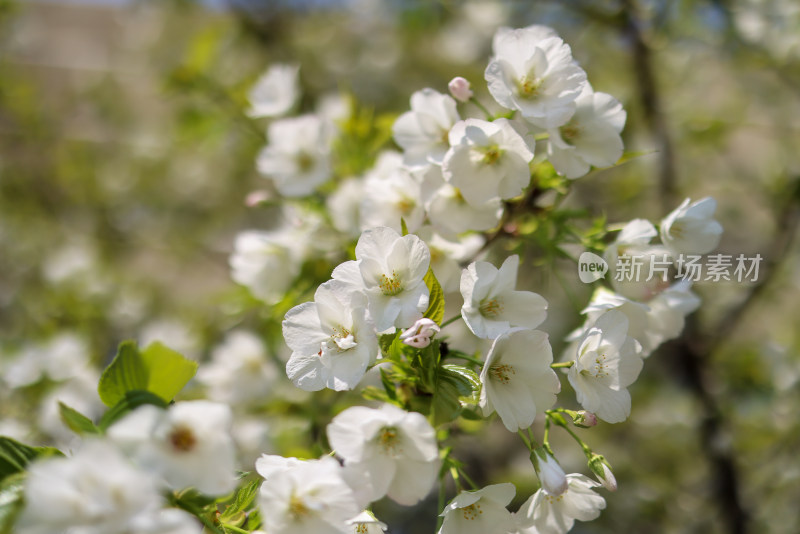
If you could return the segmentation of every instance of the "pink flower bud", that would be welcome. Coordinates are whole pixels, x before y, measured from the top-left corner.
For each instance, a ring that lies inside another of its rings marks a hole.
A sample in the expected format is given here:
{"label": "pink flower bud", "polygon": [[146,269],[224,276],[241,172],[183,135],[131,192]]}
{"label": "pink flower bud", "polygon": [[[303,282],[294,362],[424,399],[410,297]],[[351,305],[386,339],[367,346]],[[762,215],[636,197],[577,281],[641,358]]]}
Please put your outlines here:
{"label": "pink flower bud", "polygon": [[586,428],[596,426],[597,424],[597,418],[595,414],[587,411],[581,410],[576,413],[576,417],[574,419],[574,424],[577,426]]}
{"label": "pink flower bud", "polygon": [[245,200],[245,205],[250,208],[255,207],[270,200],[272,196],[268,191],[264,190],[255,190],[248,194]]}
{"label": "pink flower bud", "polygon": [[461,102],[467,102],[472,98],[473,94],[471,90],[469,81],[462,77],[455,77],[449,82],[448,87],[450,93],[455,99]]}
{"label": "pink flower bud", "polygon": [[440,331],[440,327],[432,320],[428,318],[422,318],[417,321],[409,328],[403,331],[400,336],[401,341],[405,344],[417,348],[426,348],[430,343],[431,337]]}

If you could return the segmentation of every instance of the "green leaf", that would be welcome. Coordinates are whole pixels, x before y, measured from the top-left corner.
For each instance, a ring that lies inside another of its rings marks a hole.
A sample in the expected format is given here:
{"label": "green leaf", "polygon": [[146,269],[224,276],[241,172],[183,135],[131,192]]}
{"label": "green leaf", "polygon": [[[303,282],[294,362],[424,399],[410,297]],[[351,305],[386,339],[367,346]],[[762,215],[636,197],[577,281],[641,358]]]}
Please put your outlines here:
{"label": "green leaf", "polygon": [[62,421],[73,431],[78,434],[99,434],[100,431],[89,418],[72,408],[63,403],[59,402],[59,411]]}
{"label": "green leaf", "polygon": [[433,424],[435,426],[455,420],[459,415],[462,408],[459,399],[460,394],[458,388],[454,382],[445,380],[438,383],[433,399],[431,409]]}
{"label": "green leaf", "polygon": [[469,368],[453,364],[444,364],[437,369],[436,382],[432,407],[432,419],[435,426],[452,421],[462,413],[463,407],[460,399],[465,396],[475,403],[481,387],[479,376]]}
{"label": "green leaf", "polygon": [[257,478],[239,488],[234,496],[233,501],[220,516],[220,520],[225,523],[233,523],[232,519],[236,519],[238,515],[244,512],[250,507],[258,493],[262,480]]}
{"label": "green leaf", "polygon": [[445,308],[445,303],[443,291],[431,268],[429,269],[424,278],[424,280],[429,290],[429,305],[423,317],[429,318],[439,325],[443,323]]}
{"label": "green leaf", "polygon": [[481,386],[481,382],[478,374],[471,369],[460,365],[452,364],[443,364],[440,370],[439,377],[440,380],[447,380],[453,382],[462,397],[466,397],[475,398],[476,393],[480,392]]}
{"label": "green leaf", "polygon": [[134,341],[125,341],[120,346],[115,358],[102,374],[98,388],[98,392],[102,401],[108,406],[114,406],[122,400],[127,392],[140,390],[149,391],[167,401],[172,400],[175,396],[197,372],[197,364],[158,342],[150,345],[141,352]]}
{"label": "green leaf", "polygon": [[24,471],[28,464],[36,458],[57,455],[62,455],[62,453],[56,449],[51,447],[34,447],[23,444],[11,438],[4,436],[0,436],[0,480],[3,480],[7,477],[16,473]]}
{"label": "green leaf", "polygon": [[23,504],[24,491],[25,473],[17,473],[3,479],[0,483],[0,534],[12,534],[15,520],[22,508]]}
{"label": "green leaf", "polygon": [[122,399],[104,414],[99,422],[98,427],[103,432],[110,426],[126,414],[140,406],[147,404],[153,405],[162,408],[166,408],[169,404],[158,395],[148,391],[138,390],[134,390],[125,393]]}
{"label": "green leaf", "polygon": [[404,218],[401,217],[400,221],[401,223],[401,235],[404,236],[409,234],[409,233],[406,222],[405,222]]}
{"label": "green leaf", "polygon": [[397,401],[397,395],[396,386],[390,379],[388,375],[383,368],[379,369],[381,377],[381,381],[388,398],[393,401]]}

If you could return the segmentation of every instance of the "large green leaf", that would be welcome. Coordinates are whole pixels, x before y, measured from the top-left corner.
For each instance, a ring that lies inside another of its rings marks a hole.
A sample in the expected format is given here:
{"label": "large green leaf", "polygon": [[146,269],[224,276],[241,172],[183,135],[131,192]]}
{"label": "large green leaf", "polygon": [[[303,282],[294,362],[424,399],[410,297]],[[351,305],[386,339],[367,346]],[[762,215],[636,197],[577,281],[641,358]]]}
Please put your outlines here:
{"label": "large green leaf", "polygon": [[4,436],[0,436],[0,481],[16,473],[24,471],[29,463],[36,458],[62,454],[55,448],[49,447],[34,447],[23,444],[11,438]]}
{"label": "large green leaf", "polygon": [[443,323],[445,308],[445,303],[443,291],[440,284],[436,278],[430,267],[424,278],[424,280],[429,290],[429,305],[423,317],[431,319],[439,325]]}
{"label": "large green leaf", "polygon": [[140,390],[149,391],[167,401],[172,400],[175,396],[197,372],[197,364],[158,342],[151,344],[141,352],[134,341],[125,341],[120,346],[115,358],[102,374],[98,388],[98,392],[102,401],[109,407],[116,406],[124,397],[127,392]]}

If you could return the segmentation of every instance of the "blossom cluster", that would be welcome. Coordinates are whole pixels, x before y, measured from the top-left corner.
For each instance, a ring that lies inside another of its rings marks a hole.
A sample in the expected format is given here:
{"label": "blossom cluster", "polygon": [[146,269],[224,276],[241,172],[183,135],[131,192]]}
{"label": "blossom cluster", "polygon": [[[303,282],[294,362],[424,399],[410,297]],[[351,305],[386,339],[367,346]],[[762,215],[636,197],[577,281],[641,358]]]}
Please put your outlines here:
{"label": "blossom cluster", "polygon": [[[284,363],[287,377],[299,391],[356,391],[375,404],[342,408],[323,428],[330,452],[317,458],[285,457],[260,450],[254,468],[258,478],[248,483],[237,481],[237,441],[233,426],[235,412],[279,381],[259,337],[241,329],[231,332],[196,376],[211,400],[169,402],[193,375],[193,363],[170,356],[158,361],[172,376],[192,371],[177,388],[149,364],[157,359],[124,347],[100,379],[100,394],[110,409],[95,427],[92,418],[62,407],[61,416],[84,434],[68,457],[45,457],[30,464],[24,484],[24,505],[16,525],[22,534],[53,532],[99,534],[200,533],[202,524],[210,530],[286,534],[385,532],[388,527],[371,512],[372,503],[387,498],[407,507],[425,500],[438,481],[444,500],[446,476],[451,476],[458,493],[440,508],[439,534],[564,534],[578,521],[594,520],[607,505],[597,489],[617,490],[610,464],[571,429],[626,421],[633,407],[628,388],[637,380],[646,359],[660,344],[681,334],[686,316],[701,305],[688,280],[634,280],[612,273],[609,287],[599,287],[582,313],[586,322],[571,334],[558,362],[545,328],[550,303],[539,293],[517,287],[524,258],[509,253],[497,267],[486,253],[492,240],[503,233],[515,207],[530,208],[541,185],[535,179],[539,168],[551,168],[567,184],[597,168],[612,166],[622,157],[626,113],[614,96],[594,91],[567,44],[549,27],[497,30],[485,74],[486,89],[501,112],[489,114],[464,78],[453,79],[447,94],[428,88],[417,91],[390,130],[399,151],[383,151],[362,177],[336,176],[334,153],[340,126],[349,113],[342,101],[328,100],[313,113],[286,116],[299,105],[298,66],[275,65],[257,82],[250,95],[252,118],[269,118],[266,143],[255,163],[271,189],[252,194],[249,205],[284,199],[278,225],[270,231],[252,230],[238,234],[230,260],[231,277],[266,304],[283,303],[313,258],[343,259],[329,251],[348,248],[357,236],[352,259],[339,262],[306,302],[287,308],[280,327],[290,354]],[[486,421],[496,414],[505,429],[521,437],[541,486],[514,514],[507,508],[518,490],[509,482],[477,487],[447,442],[447,432],[462,415]],[[716,203],[709,198],[691,204],[688,199],[660,223],[660,230],[643,218],[628,222],[601,252],[610,266],[626,255],[650,266],[660,256],[709,253],[717,246],[723,229],[713,218]],[[595,481],[580,473],[565,473],[548,439],[551,427],[562,427],[579,443]],[[7,379],[25,385],[43,374],[64,379],[74,355],[63,340],[62,358],[14,366]],[[582,410],[557,406],[564,374]],[[461,303],[458,316],[445,320],[445,301]],[[447,326],[461,320],[469,335],[460,336]],[[311,208],[324,190],[327,213]],[[483,118],[462,116],[470,106],[486,112]],[[541,439],[533,429],[537,419],[545,425]]]}

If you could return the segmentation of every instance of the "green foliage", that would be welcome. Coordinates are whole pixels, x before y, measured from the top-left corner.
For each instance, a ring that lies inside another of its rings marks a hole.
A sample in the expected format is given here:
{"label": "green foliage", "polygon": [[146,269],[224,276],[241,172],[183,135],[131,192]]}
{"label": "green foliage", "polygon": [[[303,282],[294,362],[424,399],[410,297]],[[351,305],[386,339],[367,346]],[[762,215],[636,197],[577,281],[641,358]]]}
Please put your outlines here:
{"label": "green foliage", "polygon": [[23,504],[24,490],[25,474],[21,472],[6,477],[0,481],[0,534],[12,534],[15,520],[22,509]]}
{"label": "green foliage", "polygon": [[259,477],[239,487],[231,502],[225,509],[219,518],[224,527],[225,524],[241,527],[247,518],[246,513],[253,503],[258,493],[262,481]]}
{"label": "green foliage", "polygon": [[339,124],[340,132],[333,145],[333,151],[335,166],[335,174],[341,177],[354,176],[362,174],[372,166],[378,153],[389,143],[392,137],[392,126],[396,118],[396,114],[376,114],[373,108],[366,106],[359,107],[352,98],[350,117]]}
{"label": "green foliage", "polygon": [[123,398],[103,415],[98,425],[99,430],[104,431],[115,422],[126,414],[140,406],[147,404],[156,406],[162,408],[166,408],[168,404],[160,396],[148,391],[136,390],[125,392]]}
{"label": "green foliage", "polygon": [[28,464],[35,459],[45,457],[57,455],[62,455],[62,453],[56,449],[51,447],[34,447],[23,444],[11,438],[4,436],[0,436],[0,480],[25,470]]}
{"label": "green foliage", "polygon": [[432,406],[432,421],[435,426],[455,420],[462,412],[461,398],[474,399],[481,386],[479,378],[474,371],[462,366],[451,364],[445,364],[438,368],[435,391]]}
{"label": "green foliage", "polygon": [[424,278],[424,280],[429,290],[429,305],[423,317],[429,318],[439,325],[443,323],[445,308],[445,303],[443,291],[440,284],[436,278],[430,267]]}
{"label": "green foliage", "polygon": [[144,351],[140,351],[134,341],[127,341],[120,344],[117,355],[101,376],[98,389],[101,400],[108,406],[114,406],[124,399],[127,393],[133,391],[149,391],[167,401],[172,400],[175,396],[197,372],[197,364],[158,342],[149,345]]}
{"label": "green foliage", "polygon": [[62,420],[67,427],[78,434],[96,434],[100,433],[100,429],[87,417],[74,409],[59,401],[59,413]]}

